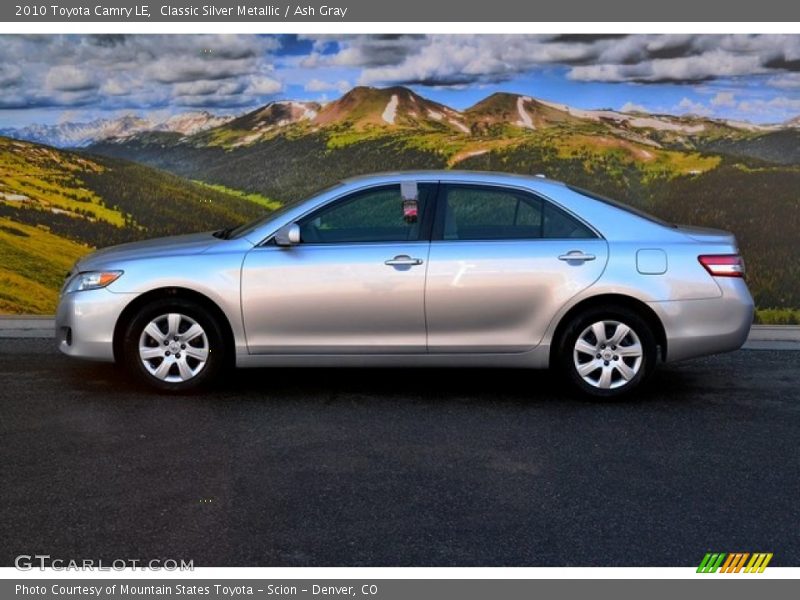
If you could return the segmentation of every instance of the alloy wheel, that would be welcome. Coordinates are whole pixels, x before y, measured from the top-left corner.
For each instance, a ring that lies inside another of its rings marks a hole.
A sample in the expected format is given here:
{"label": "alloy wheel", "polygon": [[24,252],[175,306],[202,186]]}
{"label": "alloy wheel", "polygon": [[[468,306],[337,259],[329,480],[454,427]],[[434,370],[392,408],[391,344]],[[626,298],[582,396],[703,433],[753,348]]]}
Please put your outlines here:
{"label": "alloy wheel", "polygon": [[612,320],[601,320],[590,325],[577,337],[573,350],[573,364],[578,374],[588,385],[600,389],[615,389],[623,387],[636,377],[642,367],[644,352],[642,344],[636,332],[623,322]]}
{"label": "alloy wheel", "polygon": [[210,348],[206,332],[198,322],[184,314],[172,312],[152,319],[143,329],[139,341],[139,357],[146,370],[157,379],[170,383],[181,383],[195,378],[204,368],[208,360]]}

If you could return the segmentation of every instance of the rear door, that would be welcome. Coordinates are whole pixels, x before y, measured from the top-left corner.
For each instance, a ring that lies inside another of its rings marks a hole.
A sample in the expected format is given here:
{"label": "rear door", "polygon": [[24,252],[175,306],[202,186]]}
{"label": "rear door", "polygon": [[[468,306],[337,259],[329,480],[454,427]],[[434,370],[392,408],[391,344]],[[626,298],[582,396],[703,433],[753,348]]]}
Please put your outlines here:
{"label": "rear door", "polygon": [[527,350],[537,345],[555,314],[567,301],[599,278],[607,261],[607,243],[582,221],[546,200],[523,190],[495,186],[460,184],[443,184],[440,188],[433,240],[430,248],[425,297],[429,352],[518,352]]}

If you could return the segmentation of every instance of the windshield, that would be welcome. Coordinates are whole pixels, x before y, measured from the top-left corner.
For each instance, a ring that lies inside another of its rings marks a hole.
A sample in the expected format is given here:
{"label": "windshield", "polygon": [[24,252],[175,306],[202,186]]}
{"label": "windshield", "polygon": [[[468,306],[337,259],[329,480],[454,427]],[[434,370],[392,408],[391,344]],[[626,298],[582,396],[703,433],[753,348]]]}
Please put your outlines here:
{"label": "windshield", "polygon": [[262,216],[253,221],[232,228],[224,229],[214,234],[224,239],[232,239],[245,236],[262,225],[286,212],[295,206],[297,203],[288,203],[275,210],[267,212]]}
{"label": "windshield", "polygon": [[[273,211],[267,212],[261,217],[253,221],[231,228],[216,232],[215,235],[224,239],[234,239],[246,236],[270,221],[297,207],[300,202],[290,202]],[[321,190],[308,197],[311,197],[323,194],[340,186],[341,182]]]}
{"label": "windshield", "polygon": [[642,210],[627,204],[572,185],[566,185],[569,189],[579,194],[601,202],[663,226],[673,228],[677,227],[675,224],[668,222]]}

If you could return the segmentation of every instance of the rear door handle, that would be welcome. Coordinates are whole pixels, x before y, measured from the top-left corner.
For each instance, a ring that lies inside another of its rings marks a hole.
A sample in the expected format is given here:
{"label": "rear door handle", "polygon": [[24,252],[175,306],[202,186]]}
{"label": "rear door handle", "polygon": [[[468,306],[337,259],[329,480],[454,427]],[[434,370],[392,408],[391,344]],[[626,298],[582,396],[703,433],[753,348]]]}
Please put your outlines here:
{"label": "rear door handle", "polygon": [[407,255],[398,255],[392,259],[386,260],[383,264],[390,266],[414,266],[419,265],[423,263],[422,259],[416,258],[411,257]]}
{"label": "rear door handle", "polygon": [[558,255],[558,259],[564,261],[591,261],[596,259],[596,256],[592,254],[587,254],[580,251],[571,251],[567,253],[559,256]]}

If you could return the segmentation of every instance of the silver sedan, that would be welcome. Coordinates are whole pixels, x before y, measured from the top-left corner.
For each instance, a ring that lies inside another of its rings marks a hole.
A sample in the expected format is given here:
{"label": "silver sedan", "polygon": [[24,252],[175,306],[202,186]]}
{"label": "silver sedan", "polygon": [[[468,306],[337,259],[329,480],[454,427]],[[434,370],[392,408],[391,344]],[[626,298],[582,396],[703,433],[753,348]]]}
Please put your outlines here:
{"label": "silver sedan", "polygon": [[70,356],[122,362],[143,380],[162,390],[181,391],[211,382],[227,367],[334,366],[557,368],[578,391],[602,398],[631,392],[646,380],[659,360],[672,361],[738,349],[746,339],[753,316],[753,302],[744,281],[744,267],[734,236],[724,231],[671,225],[627,206],[546,178],[493,173],[423,171],[372,175],[347,180],[308,199],[238,228],[141,242],[102,249],[80,260],[70,273],[61,294],[56,323],[59,349]]}

